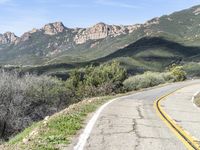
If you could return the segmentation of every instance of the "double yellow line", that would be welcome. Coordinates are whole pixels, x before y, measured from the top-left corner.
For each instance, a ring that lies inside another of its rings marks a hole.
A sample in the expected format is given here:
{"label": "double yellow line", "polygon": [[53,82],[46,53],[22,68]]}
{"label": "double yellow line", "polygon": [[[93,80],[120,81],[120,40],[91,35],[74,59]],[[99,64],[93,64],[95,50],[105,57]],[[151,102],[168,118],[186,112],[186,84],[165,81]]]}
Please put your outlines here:
{"label": "double yellow line", "polygon": [[166,97],[172,94],[181,89],[183,88],[181,88],[177,90],[163,96],[158,99],[154,102],[154,106],[156,110],[156,111],[159,116],[164,122],[172,131],[182,142],[187,148],[187,149],[192,150],[200,150],[200,146],[197,141],[196,139],[195,139],[186,131],[179,125],[165,112],[161,106],[161,102],[165,100]]}

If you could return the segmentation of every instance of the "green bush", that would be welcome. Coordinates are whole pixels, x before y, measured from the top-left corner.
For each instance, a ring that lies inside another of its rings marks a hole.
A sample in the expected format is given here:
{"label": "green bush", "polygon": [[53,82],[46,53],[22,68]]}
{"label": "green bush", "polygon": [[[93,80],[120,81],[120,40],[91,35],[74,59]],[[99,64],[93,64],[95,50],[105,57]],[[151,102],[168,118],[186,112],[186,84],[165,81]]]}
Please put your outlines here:
{"label": "green bush", "polygon": [[114,61],[114,62],[102,65],[101,65],[98,67],[93,67],[91,66],[86,68],[84,78],[84,84],[86,85],[98,87],[100,85],[111,82],[112,83],[122,82],[124,81],[126,77],[126,73],[124,69],[120,67],[120,64],[116,61]]}
{"label": "green bush", "polygon": [[101,65],[97,67],[91,66],[86,67],[85,69],[75,70],[70,73],[70,77],[66,82],[67,87],[68,87],[74,91],[74,95],[79,98],[86,97],[88,97],[100,95],[106,95],[108,94],[120,92],[123,86],[122,82],[126,79],[127,75],[125,69],[121,68],[119,63],[116,61],[110,63]]}
{"label": "green bush", "polygon": [[124,88],[128,91],[134,90],[138,90],[143,88],[152,87],[157,85],[162,84],[166,82],[171,82],[175,81],[174,77],[170,74],[172,73],[166,73],[150,72],[145,72],[145,73],[141,75],[137,75],[132,77],[129,77],[128,79],[123,82]]}
{"label": "green bush", "polygon": [[183,66],[184,71],[186,72],[187,76],[192,77],[200,77],[200,64],[197,62],[190,62],[192,63],[188,63]]}
{"label": "green bush", "polygon": [[172,66],[169,70],[171,74],[175,77],[176,81],[184,81],[186,78],[186,73],[183,68],[183,66],[178,66],[172,65]]}
{"label": "green bush", "polygon": [[[7,129],[1,130],[0,134],[6,138],[23,129],[34,122],[42,119],[46,116],[50,115],[66,107],[71,104],[79,101],[85,98],[113,94],[125,91],[137,90],[143,88],[151,87],[167,82],[181,81],[185,79],[186,75],[181,66],[175,66],[171,67],[169,72],[162,73],[154,72],[147,72],[141,75],[134,76],[127,79],[127,74],[125,68],[124,70],[116,60],[112,62],[95,67],[96,66],[89,66],[85,68],[80,69],[76,69],[70,72],[70,76],[67,81],[62,81],[56,78],[47,76],[42,76],[28,75],[20,76],[16,73],[12,73],[0,72],[0,100],[1,106],[0,125],[0,129],[4,128],[5,125]],[[23,125],[19,125],[20,122]]]}

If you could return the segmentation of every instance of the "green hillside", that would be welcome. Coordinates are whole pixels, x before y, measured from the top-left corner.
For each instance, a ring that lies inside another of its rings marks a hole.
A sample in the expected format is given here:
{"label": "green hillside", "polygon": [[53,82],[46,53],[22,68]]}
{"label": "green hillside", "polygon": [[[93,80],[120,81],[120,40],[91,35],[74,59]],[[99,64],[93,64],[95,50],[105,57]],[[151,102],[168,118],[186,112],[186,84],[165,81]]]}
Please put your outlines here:
{"label": "green hillside", "polygon": [[[61,74],[67,72],[71,69],[78,67],[83,67],[90,64],[97,64],[107,62],[116,59],[132,73],[134,74],[139,72],[143,72],[147,70],[160,71],[172,63],[180,63],[197,62],[199,61],[200,43],[199,44],[200,36],[200,27],[199,29],[200,20],[199,5],[191,8],[168,15],[165,15],[159,18],[155,18],[143,24],[128,26],[134,29],[133,31],[117,35],[108,35],[104,38],[100,37],[96,39],[89,39],[80,43],[76,43],[76,39],[85,32],[93,28],[98,29],[99,26],[109,30],[114,26],[107,25],[103,23],[100,23],[90,28],[84,29],[71,29],[64,27],[61,22],[59,27],[66,29],[61,32],[50,35],[46,34],[44,29],[41,29],[34,32],[28,32],[24,34],[16,44],[0,44],[1,51],[0,52],[0,64],[20,65],[25,66],[22,71],[30,71],[42,74]],[[120,28],[118,25],[114,27]],[[51,26],[54,24],[48,24]]]}

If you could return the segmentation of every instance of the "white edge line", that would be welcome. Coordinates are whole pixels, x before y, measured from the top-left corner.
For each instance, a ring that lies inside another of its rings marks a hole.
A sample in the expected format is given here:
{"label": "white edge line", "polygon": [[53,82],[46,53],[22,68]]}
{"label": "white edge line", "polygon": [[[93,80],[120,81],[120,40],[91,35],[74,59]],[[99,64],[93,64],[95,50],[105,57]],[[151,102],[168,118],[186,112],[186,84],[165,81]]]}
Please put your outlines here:
{"label": "white edge line", "polygon": [[87,139],[88,139],[93,127],[95,124],[100,114],[103,110],[106,107],[111,103],[114,101],[118,100],[120,98],[115,98],[117,99],[114,99],[106,103],[99,108],[95,113],[91,119],[90,119],[83,132],[80,136],[77,144],[76,145],[75,147],[74,145],[74,150],[83,150],[84,147],[87,141]]}
{"label": "white edge line", "polygon": [[192,98],[192,102],[195,107],[199,109],[199,107],[195,104],[194,100],[196,96],[200,93],[200,91],[199,91],[195,93]]}

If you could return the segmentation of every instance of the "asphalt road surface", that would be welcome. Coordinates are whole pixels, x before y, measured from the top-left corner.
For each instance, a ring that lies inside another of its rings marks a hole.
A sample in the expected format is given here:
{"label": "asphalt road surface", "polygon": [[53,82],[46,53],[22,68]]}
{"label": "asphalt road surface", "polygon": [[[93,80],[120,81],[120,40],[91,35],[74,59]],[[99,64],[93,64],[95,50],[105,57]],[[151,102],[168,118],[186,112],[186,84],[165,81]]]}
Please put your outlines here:
{"label": "asphalt road surface", "polygon": [[[193,134],[199,137],[200,129],[199,132],[195,132],[191,127],[190,121],[193,121],[193,124],[195,124],[195,130],[199,127],[200,114],[195,113],[193,107],[198,110],[192,103],[192,101],[188,101],[194,93],[200,90],[200,80],[194,80],[181,83],[176,83],[140,92],[131,95],[118,98],[103,108],[95,120],[93,120],[93,126],[89,124],[90,131],[85,133],[89,137],[81,142],[80,142],[81,138],[77,139],[77,142],[69,149],[82,150],[183,150],[187,149],[185,146],[160,118],[156,112],[155,108],[153,106],[156,99],[164,95],[182,87],[188,87],[192,85],[196,88],[189,88],[185,89],[186,94],[189,89],[189,95],[176,94],[172,94],[168,100],[164,101],[162,105],[169,114],[178,122],[182,122],[183,126],[187,128],[189,126],[188,130]],[[187,122],[182,121],[186,115],[185,113],[193,114],[193,118],[194,117],[199,119],[193,119],[189,120],[187,116]],[[186,111],[185,109],[186,105],[184,105],[185,101],[190,106]],[[177,98],[180,100],[176,103],[173,103],[173,100]],[[181,96],[186,97],[184,102],[181,101]],[[178,102],[179,106],[184,108],[174,108]],[[78,147],[77,143],[81,143],[82,146]],[[198,83],[198,87],[194,85]],[[184,110],[184,115],[182,114]]]}

